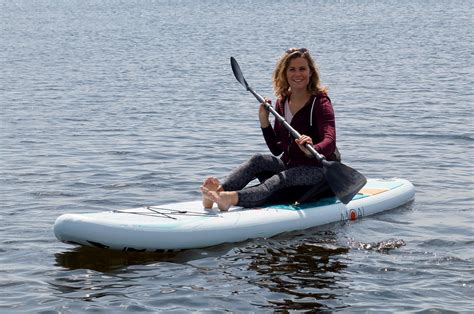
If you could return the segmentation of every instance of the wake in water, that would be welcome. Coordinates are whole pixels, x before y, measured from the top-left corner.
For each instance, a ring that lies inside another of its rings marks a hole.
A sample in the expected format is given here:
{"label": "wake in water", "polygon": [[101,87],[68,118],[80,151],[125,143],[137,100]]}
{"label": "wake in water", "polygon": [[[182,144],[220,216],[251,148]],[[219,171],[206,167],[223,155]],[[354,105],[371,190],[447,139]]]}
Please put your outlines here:
{"label": "wake in water", "polygon": [[367,243],[355,241],[351,239],[348,243],[351,248],[353,248],[365,250],[372,250],[383,253],[387,253],[391,250],[399,248],[406,245],[405,241],[401,239],[391,239],[378,242]]}

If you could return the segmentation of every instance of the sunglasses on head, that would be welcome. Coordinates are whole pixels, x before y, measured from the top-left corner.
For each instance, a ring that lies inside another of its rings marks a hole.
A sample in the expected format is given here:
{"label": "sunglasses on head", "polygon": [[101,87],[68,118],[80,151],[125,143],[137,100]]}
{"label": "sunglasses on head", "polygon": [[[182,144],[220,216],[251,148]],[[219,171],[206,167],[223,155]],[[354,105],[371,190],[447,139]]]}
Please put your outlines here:
{"label": "sunglasses on head", "polygon": [[285,53],[290,54],[296,52],[304,53],[308,52],[308,49],[306,48],[291,48],[285,51],[287,52]]}

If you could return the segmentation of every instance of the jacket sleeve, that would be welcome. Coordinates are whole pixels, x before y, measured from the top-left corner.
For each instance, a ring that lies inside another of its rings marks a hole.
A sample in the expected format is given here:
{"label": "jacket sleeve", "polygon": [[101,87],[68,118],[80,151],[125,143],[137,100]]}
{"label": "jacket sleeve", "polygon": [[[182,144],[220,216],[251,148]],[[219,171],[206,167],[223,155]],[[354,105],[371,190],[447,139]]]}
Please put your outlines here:
{"label": "jacket sleeve", "polygon": [[[271,125],[266,128],[262,128],[262,132],[266,143],[269,149],[273,155],[278,156],[282,154],[283,152],[282,144],[277,133],[277,131],[279,127],[279,123],[277,119],[275,119],[275,123],[273,128]],[[281,113],[280,104],[278,100],[275,107],[276,112],[277,111],[280,115]]]}
{"label": "jacket sleeve", "polygon": [[321,136],[321,140],[314,145],[315,149],[321,154],[329,161],[335,150],[336,146],[336,136],[335,117],[333,108],[330,99],[327,97],[322,97],[320,105],[315,108],[318,128],[318,132]]}
{"label": "jacket sleeve", "polygon": [[274,129],[270,126],[266,128],[262,128],[262,132],[266,143],[272,154],[276,156],[279,156],[283,151],[280,145],[280,142],[278,142]]}

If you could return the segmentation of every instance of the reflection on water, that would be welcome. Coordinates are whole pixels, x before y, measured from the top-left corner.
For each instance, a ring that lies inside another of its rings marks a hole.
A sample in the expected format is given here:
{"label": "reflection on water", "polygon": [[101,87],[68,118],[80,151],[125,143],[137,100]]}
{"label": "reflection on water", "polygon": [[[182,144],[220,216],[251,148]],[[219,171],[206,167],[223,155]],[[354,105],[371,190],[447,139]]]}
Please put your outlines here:
{"label": "reflection on water", "polygon": [[[249,287],[261,287],[259,293],[264,297],[266,304],[258,304],[258,308],[282,311],[327,310],[340,310],[349,307],[343,301],[350,289],[347,285],[349,273],[347,269],[351,262],[349,255],[350,250],[364,250],[386,253],[405,244],[403,240],[388,240],[377,243],[363,243],[350,240],[341,244],[340,237],[332,231],[317,229],[289,233],[268,239],[258,239],[238,244],[225,244],[209,248],[162,253],[128,252],[114,251],[88,247],[76,247],[70,250],[55,254],[55,264],[67,270],[57,273],[50,285],[64,298],[91,301],[112,296],[116,298],[130,298],[138,292],[142,302],[146,303],[148,299],[159,300],[161,304],[172,302],[182,294],[191,297],[197,293],[206,292],[209,285],[227,282],[237,291],[244,291]],[[202,284],[189,286],[189,282],[198,281],[198,277],[205,278]],[[142,296],[142,290],[148,290],[146,296]]]}
{"label": "reflection on water", "polygon": [[[349,307],[343,301],[350,289],[347,285],[349,275],[347,269],[351,261],[348,254],[350,250],[364,250],[385,253],[405,244],[403,240],[388,240],[377,243],[363,243],[350,240],[341,244],[340,237],[332,231],[315,228],[309,230],[289,233],[268,239],[257,239],[237,244],[225,244],[209,248],[163,253],[129,252],[114,251],[88,247],[77,247],[55,254],[56,265],[67,270],[57,273],[50,285],[64,298],[91,301],[112,296],[116,298],[130,298],[138,293],[141,302],[145,302],[149,299],[165,304],[181,297],[207,291],[207,287],[219,282],[228,281],[235,291],[245,291],[249,287],[259,287],[266,303],[258,304],[259,308],[285,311],[324,310],[339,310]],[[188,284],[194,281],[201,281],[199,289]],[[141,295],[143,290],[147,290],[146,296]]]}
{"label": "reflection on water", "polygon": [[88,269],[100,272],[107,273],[115,271],[131,265],[141,265],[164,261],[169,261],[176,257],[178,253],[152,253],[126,252],[107,250],[89,247],[84,247],[80,246],[68,251],[55,254],[56,266],[61,266],[70,270],[81,269]]}
{"label": "reflection on water", "polygon": [[[172,295],[181,293],[180,289],[183,279],[174,278],[174,285],[164,287],[159,285],[160,280],[171,268],[171,273],[187,272],[189,268],[198,269],[205,269],[209,274],[207,281],[212,283],[221,277],[231,281],[236,290],[244,290],[248,285],[263,288],[261,294],[265,296],[267,304],[260,304],[259,307],[283,310],[339,309],[344,307],[341,301],[341,294],[344,290],[344,271],[347,267],[347,253],[351,248],[338,246],[335,233],[325,231],[312,234],[309,238],[303,234],[282,235],[276,238],[245,242],[239,247],[229,244],[204,249],[165,253],[122,252],[85,247],[78,247],[55,254],[56,265],[65,268],[64,275],[60,272],[56,274],[55,279],[49,284],[64,298],[91,301],[110,296],[129,299],[136,289],[142,289],[135,285],[135,281],[144,283],[143,276],[150,280],[156,280],[153,298],[168,300]],[[242,264],[242,268],[229,268],[229,264],[235,265]],[[183,281],[192,280],[192,275]]]}
{"label": "reflection on water", "polygon": [[163,253],[143,252],[126,252],[103,249],[98,248],[81,246],[75,247],[70,250],[55,254],[56,266],[60,266],[71,270],[82,269],[87,269],[105,273],[111,273],[121,271],[129,266],[138,265],[145,265],[157,263],[165,263],[185,264],[193,260],[201,259],[205,257],[220,256],[224,254],[228,251],[232,244],[225,244],[204,249],[194,249]]}
{"label": "reflection on water", "polygon": [[272,304],[272,308],[279,310],[311,310],[318,309],[322,310],[344,308],[343,303],[339,302],[341,294],[345,287],[341,283],[346,282],[343,270],[347,268],[347,253],[349,248],[338,245],[334,233],[326,231],[320,233],[315,237],[308,238],[290,242],[284,241],[271,241],[265,246],[248,248],[245,253],[252,257],[248,268],[255,271],[257,275],[254,283],[272,292],[274,296],[282,296],[282,298],[271,298],[267,301]]}
{"label": "reflection on water", "polygon": [[[49,281],[50,287],[56,291],[56,295],[62,298],[73,300],[90,301],[94,303],[98,301],[105,302],[112,299],[120,303],[126,302],[135,303],[134,308],[126,307],[130,311],[143,311],[150,310],[148,303],[153,304],[151,308],[157,308],[155,303],[159,303],[159,308],[166,308],[167,304],[173,305],[181,298],[197,291],[206,292],[205,286],[196,284],[200,276],[207,277],[207,268],[212,269],[214,265],[199,265],[200,261],[214,260],[226,254],[230,250],[230,245],[222,245],[211,248],[198,250],[185,250],[177,252],[163,253],[131,252],[122,252],[89,247],[77,247],[55,254],[55,264],[63,269],[50,276],[54,279]],[[90,310],[95,308],[86,306],[79,310]],[[192,306],[192,301],[187,304],[181,306]]]}

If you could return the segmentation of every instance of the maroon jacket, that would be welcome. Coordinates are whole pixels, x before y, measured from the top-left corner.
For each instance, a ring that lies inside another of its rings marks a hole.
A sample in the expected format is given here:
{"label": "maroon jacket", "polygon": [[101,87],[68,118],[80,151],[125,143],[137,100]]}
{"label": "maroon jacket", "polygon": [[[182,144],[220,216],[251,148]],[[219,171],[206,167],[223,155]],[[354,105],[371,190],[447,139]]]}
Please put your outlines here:
{"label": "maroon jacket", "polygon": [[[311,97],[304,107],[299,110],[294,116],[290,125],[301,134],[310,136],[313,140],[314,148],[328,160],[334,160],[333,154],[336,147],[336,135],[334,111],[329,97],[324,93],[320,93],[319,95]],[[283,154],[281,158],[284,163],[290,167],[301,165],[318,165],[317,159],[307,157],[298,146],[291,135],[286,129],[283,124],[276,119],[273,127],[262,128],[263,135],[268,146],[271,152],[276,156]],[[284,117],[284,106],[286,99],[281,99],[276,102],[275,109],[280,115]],[[317,97],[313,107],[312,105],[315,97]],[[311,111],[312,113],[312,122],[311,119]]]}

